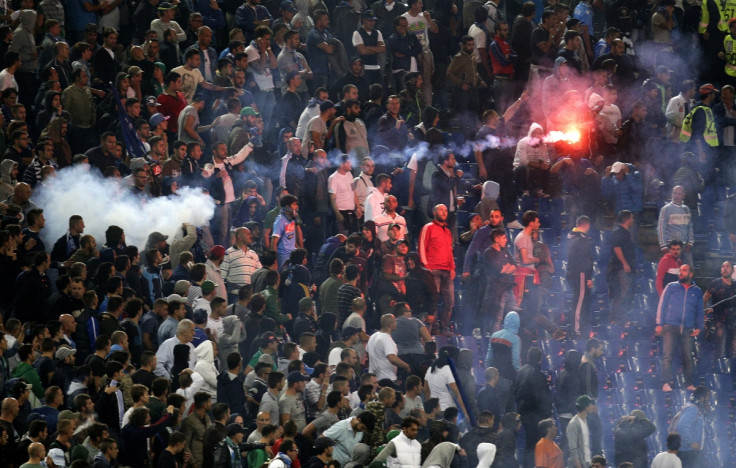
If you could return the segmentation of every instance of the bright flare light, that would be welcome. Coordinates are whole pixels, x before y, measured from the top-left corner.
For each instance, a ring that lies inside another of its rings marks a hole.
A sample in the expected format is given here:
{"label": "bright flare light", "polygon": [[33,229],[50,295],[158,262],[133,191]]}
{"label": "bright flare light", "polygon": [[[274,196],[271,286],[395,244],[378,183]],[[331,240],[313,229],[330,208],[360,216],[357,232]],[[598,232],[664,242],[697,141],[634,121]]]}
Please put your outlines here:
{"label": "bright flare light", "polygon": [[572,144],[580,142],[581,135],[578,130],[571,130],[567,132],[555,131],[550,131],[544,138],[545,143],[556,143],[562,141]]}

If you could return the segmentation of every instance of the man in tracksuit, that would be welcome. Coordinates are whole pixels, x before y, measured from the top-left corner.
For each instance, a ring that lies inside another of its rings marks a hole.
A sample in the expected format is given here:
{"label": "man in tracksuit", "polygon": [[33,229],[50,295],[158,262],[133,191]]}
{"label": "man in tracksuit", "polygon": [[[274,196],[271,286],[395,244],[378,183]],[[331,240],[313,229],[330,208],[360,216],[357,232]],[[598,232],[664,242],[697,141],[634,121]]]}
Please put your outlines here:
{"label": "man in tracksuit", "polygon": [[703,301],[703,294],[700,288],[693,283],[693,271],[690,265],[685,264],[680,267],[678,281],[669,283],[665,288],[659,302],[656,320],[656,335],[663,335],[663,366],[662,373],[664,381],[663,391],[668,392],[672,390],[672,359],[676,342],[679,342],[686,388],[691,391],[695,390],[692,378],[693,374],[692,347],[693,337],[698,335],[703,327],[704,316]]}

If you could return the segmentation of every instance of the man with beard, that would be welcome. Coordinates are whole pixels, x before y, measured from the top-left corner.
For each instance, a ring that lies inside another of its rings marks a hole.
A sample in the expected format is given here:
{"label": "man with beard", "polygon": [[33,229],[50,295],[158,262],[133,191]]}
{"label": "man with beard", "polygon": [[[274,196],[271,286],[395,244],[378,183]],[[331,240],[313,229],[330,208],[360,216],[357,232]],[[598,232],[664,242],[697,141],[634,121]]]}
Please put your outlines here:
{"label": "man with beard", "polygon": [[448,212],[447,206],[440,204],[433,207],[434,220],[423,227],[419,240],[418,251],[423,264],[432,272],[437,288],[442,296],[443,307],[440,313],[440,330],[444,335],[451,336],[450,324],[454,302],[455,261],[453,255],[453,236],[447,224]]}
{"label": "man with beard", "polygon": [[277,253],[277,265],[283,265],[289,257],[291,252],[302,245],[302,239],[301,228],[296,221],[299,207],[297,197],[288,194],[281,197],[279,202],[281,210],[280,214],[276,217],[271,234],[271,248]]}
{"label": "man with beard", "polygon": [[732,297],[736,296],[736,286],[732,279],[733,269],[733,263],[729,261],[724,261],[720,268],[721,277],[713,280],[704,294],[704,303],[706,304],[712,300],[713,306],[706,310],[708,317],[708,321],[715,327],[716,341],[716,357],[724,357],[726,354],[726,346],[728,346],[728,356],[732,356],[736,355],[736,344],[734,337],[736,330],[736,314],[733,305]]}
{"label": "man with beard", "polygon": [[683,371],[686,389],[694,392],[693,379],[693,368],[692,351],[693,337],[698,336],[703,327],[703,294],[699,287],[693,283],[693,271],[690,265],[685,264],[680,267],[678,282],[669,283],[665,288],[659,303],[657,312],[655,333],[664,337],[662,377],[664,381],[662,390],[670,393],[673,380],[672,369],[672,362],[675,346],[679,341],[683,367]]}

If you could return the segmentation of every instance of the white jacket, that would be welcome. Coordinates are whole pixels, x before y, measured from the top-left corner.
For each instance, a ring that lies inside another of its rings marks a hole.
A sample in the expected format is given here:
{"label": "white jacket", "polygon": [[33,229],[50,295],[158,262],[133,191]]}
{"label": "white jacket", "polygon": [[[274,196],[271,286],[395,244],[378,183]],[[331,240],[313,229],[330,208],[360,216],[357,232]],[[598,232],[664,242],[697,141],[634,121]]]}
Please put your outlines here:
{"label": "white jacket", "polygon": [[195,349],[195,353],[197,356],[197,362],[193,370],[197,373],[201,375],[204,381],[201,390],[211,394],[214,403],[216,401],[217,391],[217,380],[218,372],[214,362],[214,351],[212,342],[208,340],[203,342]]}

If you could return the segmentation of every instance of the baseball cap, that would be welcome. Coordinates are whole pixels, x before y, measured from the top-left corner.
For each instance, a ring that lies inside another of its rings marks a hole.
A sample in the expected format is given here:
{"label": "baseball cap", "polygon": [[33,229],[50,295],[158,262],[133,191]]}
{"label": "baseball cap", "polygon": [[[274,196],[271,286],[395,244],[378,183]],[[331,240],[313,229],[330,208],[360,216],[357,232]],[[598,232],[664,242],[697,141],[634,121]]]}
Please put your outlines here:
{"label": "baseball cap", "polygon": [[48,451],[47,456],[51,458],[56,467],[65,468],[66,464],[64,453],[60,448],[53,448]]}
{"label": "baseball cap", "polygon": [[633,410],[630,414],[630,416],[632,416],[636,418],[637,419],[647,419],[646,414],[641,410],[636,409],[638,410]]}
{"label": "baseball cap", "polygon": [[367,9],[361,13],[361,18],[365,20],[377,20],[377,18],[373,10],[369,9]]}
{"label": "baseball cap", "polygon": [[212,292],[218,285],[210,280],[205,280],[202,284],[201,286],[202,292],[206,294]]}
{"label": "baseball cap", "polygon": [[167,240],[168,236],[163,234],[159,232],[153,232],[149,235],[148,239],[150,243],[159,243]]}
{"label": "baseball cap", "polygon": [[146,106],[154,106],[158,107],[162,105],[161,104],[157,102],[156,97],[152,96],[145,96],[144,101]]}
{"label": "baseball cap", "polygon": [[193,323],[201,325],[207,323],[208,315],[206,310],[202,309],[198,309],[193,312]]}
{"label": "baseball cap", "polygon": [[576,18],[572,18],[568,20],[566,24],[567,28],[570,29],[579,24],[583,24],[581,23],[583,22]]}
{"label": "baseball cap", "polygon": [[205,99],[205,98],[204,94],[200,93],[196,93],[193,97],[193,102],[198,101],[204,101]]}
{"label": "baseball cap", "polygon": [[180,295],[175,293],[166,297],[167,304],[173,301],[186,302],[186,301],[187,300]]}
{"label": "baseball cap", "polygon": [[174,287],[174,292],[179,295],[183,295],[187,293],[189,288],[190,288],[191,284],[188,280],[182,280],[177,280]]}
{"label": "baseball cap", "polygon": [[167,2],[161,2],[158,6],[158,10],[167,10],[171,9],[176,8],[176,5],[172,5],[171,3]]}
{"label": "baseball cap", "polygon": [[214,245],[210,250],[210,256],[217,258],[223,257],[225,254],[225,248],[221,245]]}
{"label": "baseball cap", "polygon": [[273,365],[273,358],[271,354],[265,353],[259,357],[258,362],[261,362],[266,363],[270,365]]}
{"label": "baseball cap", "polygon": [[252,107],[248,106],[241,109],[240,114],[241,117],[246,116],[257,116],[258,114]]}
{"label": "baseball cap", "polygon": [[311,309],[314,305],[314,301],[309,297],[305,297],[301,299],[300,300],[298,304],[298,310],[301,311],[306,311],[311,310]]}
{"label": "baseball cap", "polygon": [[626,166],[626,164],[621,162],[615,162],[612,166],[611,173],[615,174],[620,172],[624,170]]}
{"label": "baseball cap", "polygon": [[131,75],[143,74],[144,73],[142,69],[138,66],[130,66],[128,69],[128,74]]}
{"label": "baseball cap", "polygon": [[244,434],[245,432],[244,428],[239,424],[235,423],[234,423],[227,425],[227,433],[228,437],[231,437],[237,434]]}
{"label": "baseball cap", "polygon": [[594,404],[595,404],[595,400],[594,400],[590,397],[587,395],[580,395],[576,400],[576,406],[578,410],[582,410]]}
{"label": "baseball cap", "polygon": [[292,1],[291,1],[286,0],[282,1],[280,5],[280,9],[283,11],[287,11],[289,12],[296,13],[298,10]]}
{"label": "baseball cap", "polygon": [[302,374],[298,371],[293,371],[288,374],[287,379],[289,384],[291,384],[297,382],[306,382],[310,380],[310,378],[309,377]]}
{"label": "baseball cap", "polygon": [[661,65],[656,67],[655,72],[656,74],[665,73],[672,73],[672,70],[667,67],[668,66]]}
{"label": "baseball cap", "polygon": [[327,447],[334,446],[335,442],[331,439],[328,437],[324,436],[320,436],[315,440],[314,444],[314,448],[318,450],[323,450],[327,448]]}
{"label": "baseball cap", "polygon": [[353,336],[354,335],[360,333],[362,330],[359,328],[351,326],[346,326],[348,327],[344,327],[342,331],[342,335],[343,339],[346,339]]}
{"label": "baseball cap", "polygon": [[66,357],[75,355],[76,353],[76,349],[73,349],[66,346],[61,346],[63,347],[58,348],[56,352],[55,353],[55,358],[58,360],[64,360]]}
{"label": "baseball cap", "polygon": [[159,113],[155,113],[150,117],[149,121],[149,125],[152,126],[156,126],[160,124],[164,121],[170,120],[170,116],[164,116],[163,114]]}
{"label": "baseball cap", "polygon": [[713,93],[719,93],[719,90],[715,88],[712,84],[708,83],[703,85],[699,88],[700,95],[707,95]]}
{"label": "baseball cap", "polygon": [[320,104],[319,109],[320,107],[320,112],[324,112],[335,107],[334,103],[330,100],[326,100],[321,103]]}

